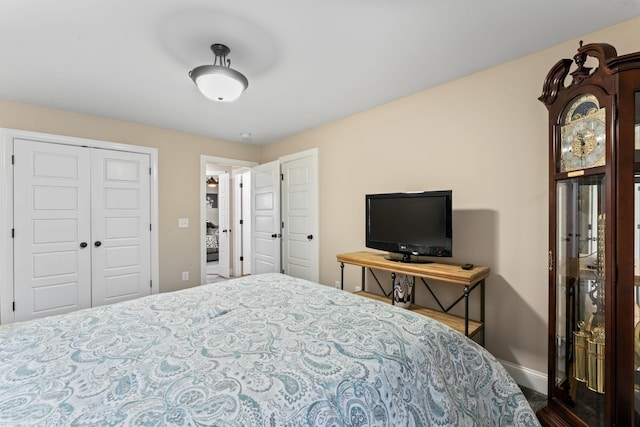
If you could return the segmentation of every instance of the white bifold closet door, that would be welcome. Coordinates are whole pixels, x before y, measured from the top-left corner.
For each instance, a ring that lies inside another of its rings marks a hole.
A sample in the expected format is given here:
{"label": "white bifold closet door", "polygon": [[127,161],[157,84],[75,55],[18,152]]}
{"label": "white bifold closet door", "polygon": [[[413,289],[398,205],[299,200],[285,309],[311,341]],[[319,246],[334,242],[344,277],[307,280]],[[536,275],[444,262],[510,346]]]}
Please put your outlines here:
{"label": "white bifold closet door", "polygon": [[24,140],[14,140],[14,293],[16,321],[62,313],[149,295],[151,290],[149,156],[144,154]]}

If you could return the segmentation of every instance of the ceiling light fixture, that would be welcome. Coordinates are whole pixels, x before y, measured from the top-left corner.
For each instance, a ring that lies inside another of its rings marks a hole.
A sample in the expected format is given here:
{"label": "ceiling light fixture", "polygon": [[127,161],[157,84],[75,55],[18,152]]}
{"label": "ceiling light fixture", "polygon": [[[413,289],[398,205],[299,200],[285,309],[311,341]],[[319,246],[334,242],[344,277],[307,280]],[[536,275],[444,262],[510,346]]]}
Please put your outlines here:
{"label": "ceiling light fixture", "polygon": [[216,187],[218,183],[218,179],[214,178],[215,177],[211,177],[206,180],[207,187],[215,188]]}
{"label": "ceiling light fixture", "polygon": [[226,45],[220,44],[214,44],[210,47],[215,56],[214,64],[199,66],[190,71],[189,75],[202,93],[206,97],[216,101],[225,102],[230,102],[238,98],[248,86],[248,80],[244,75],[230,67],[230,60],[225,57],[230,53],[230,49]]}

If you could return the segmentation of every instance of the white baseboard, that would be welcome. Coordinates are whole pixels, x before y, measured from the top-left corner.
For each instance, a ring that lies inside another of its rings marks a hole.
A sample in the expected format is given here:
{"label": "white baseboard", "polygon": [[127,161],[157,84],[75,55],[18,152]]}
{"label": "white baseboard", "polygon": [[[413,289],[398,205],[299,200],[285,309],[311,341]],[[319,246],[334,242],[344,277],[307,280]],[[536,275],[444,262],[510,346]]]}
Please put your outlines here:
{"label": "white baseboard", "polygon": [[502,360],[498,360],[518,384],[524,386],[540,393],[547,394],[548,390],[547,387],[548,379],[548,375],[537,371],[508,362]]}

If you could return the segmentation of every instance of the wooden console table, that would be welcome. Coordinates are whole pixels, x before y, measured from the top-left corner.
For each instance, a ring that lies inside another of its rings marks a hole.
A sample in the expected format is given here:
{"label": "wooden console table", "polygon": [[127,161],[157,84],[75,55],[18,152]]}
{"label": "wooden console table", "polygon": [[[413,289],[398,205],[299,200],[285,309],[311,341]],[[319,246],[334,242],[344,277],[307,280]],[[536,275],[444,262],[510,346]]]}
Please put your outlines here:
{"label": "wooden console table", "polygon": [[[472,337],[482,330],[480,344],[484,346],[485,294],[485,280],[489,275],[490,270],[488,267],[476,266],[469,270],[463,270],[459,264],[428,263],[424,264],[416,263],[404,263],[385,259],[385,254],[363,251],[336,255],[340,263],[341,273],[341,288],[344,289],[344,265],[349,264],[362,267],[362,290],[355,294],[393,304],[393,289],[388,295],[379,283],[378,284],[385,296],[365,291],[365,274],[367,267],[371,271],[376,281],[378,280],[372,270],[378,270],[390,272],[394,284],[396,273],[406,274],[422,280],[441,310],[434,310],[414,304],[410,305],[409,309],[439,321],[455,329],[469,337]],[[455,285],[463,286],[463,294],[447,308],[443,306],[425,279],[430,279]],[[480,321],[469,320],[469,296],[471,291],[477,287],[480,287]],[[450,310],[464,299],[465,309],[464,317],[457,316],[449,313]],[[412,295],[412,301],[415,302],[415,283]]]}

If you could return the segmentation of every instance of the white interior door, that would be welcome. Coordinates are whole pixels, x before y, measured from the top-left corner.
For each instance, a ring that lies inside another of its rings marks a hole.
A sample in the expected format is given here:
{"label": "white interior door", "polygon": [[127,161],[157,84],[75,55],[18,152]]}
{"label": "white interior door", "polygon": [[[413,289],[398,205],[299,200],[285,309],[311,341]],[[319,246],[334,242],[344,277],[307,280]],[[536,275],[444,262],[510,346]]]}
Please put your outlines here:
{"label": "white interior door", "polygon": [[78,147],[24,140],[14,140],[14,147],[14,296],[16,321],[68,312],[89,307],[91,303],[91,241],[90,208],[90,151]]}
{"label": "white interior door", "polygon": [[282,212],[283,254],[282,267],[285,274],[317,282],[319,278],[319,253],[317,207],[318,203],[317,178],[317,156],[309,155],[299,158],[282,162]]}
{"label": "white interior door", "polygon": [[252,201],[251,205],[252,243],[252,274],[257,274],[271,272],[281,272],[281,251],[280,246],[281,236],[280,213],[280,166],[279,161],[273,161],[252,168],[251,179],[251,193]]}
{"label": "white interior door", "polygon": [[218,175],[218,189],[219,235],[219,256],[218,275],[228,278],[230,275],[230,239],[231,231],[229,218],[230,214],[230,205],[229,201],[230,189],[230,181],[228,172]]}
{"label": "white interior door", "polygon": [[150,225],[150,160],[148,155],[144,154],[98,149],[91,149],[92,245],[92,305],[96,306],[145,296],[151,294],[150,243],[151,232]]}

